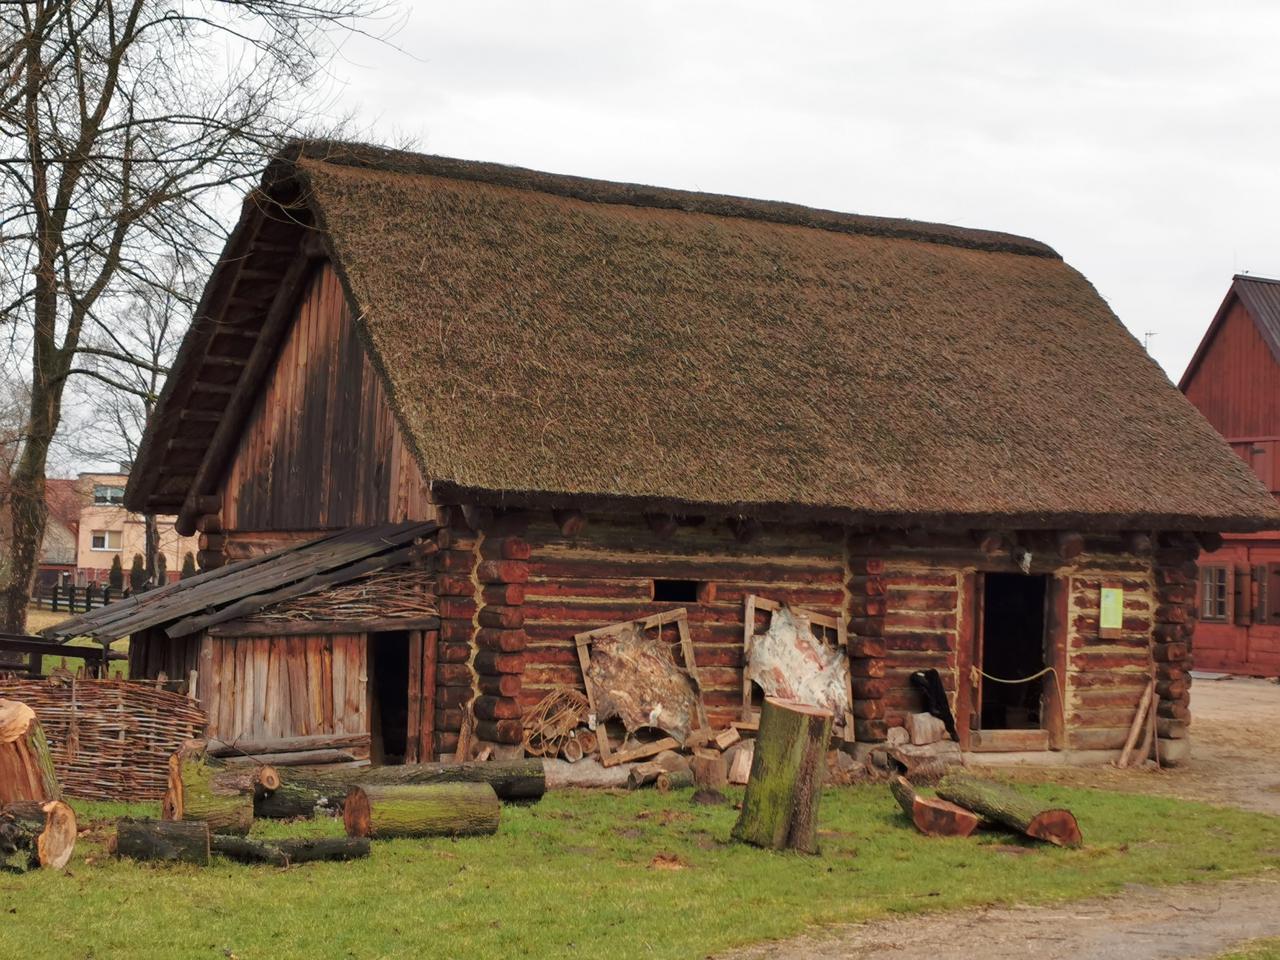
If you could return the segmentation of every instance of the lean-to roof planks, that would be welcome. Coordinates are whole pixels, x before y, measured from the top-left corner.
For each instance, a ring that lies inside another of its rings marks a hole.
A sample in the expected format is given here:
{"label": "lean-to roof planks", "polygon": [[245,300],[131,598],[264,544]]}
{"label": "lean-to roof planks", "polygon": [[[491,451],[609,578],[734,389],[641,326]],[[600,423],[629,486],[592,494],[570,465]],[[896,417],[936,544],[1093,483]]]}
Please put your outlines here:
{"label": "lean-to roof planks", "polygon": [[[1044,244],[1003,234],[568,177],[343,144],[313,143],[293,148],[270,168],[212,280],[201,311],[248,336],[270,308],[236,312],[238,273],[284,272],[281,244],[330,255],[410,444],[439,498],[536,505],[606,502],[652,508],[908,525],[1251,530],[1280,521],[1275,504],[1109,310],[1092,286]],[[128,491],[130,507],[170,510],[213,489],[225,453],[215,441],[187,451],[182,442],[221,394],[217,385],[202,393],[196,376],[167,388]],[[178,364],[193,374],[208,366],[212,323],[198,321]],[[251,374],[222,391],[256,393],[263,375],[246,363]]]}

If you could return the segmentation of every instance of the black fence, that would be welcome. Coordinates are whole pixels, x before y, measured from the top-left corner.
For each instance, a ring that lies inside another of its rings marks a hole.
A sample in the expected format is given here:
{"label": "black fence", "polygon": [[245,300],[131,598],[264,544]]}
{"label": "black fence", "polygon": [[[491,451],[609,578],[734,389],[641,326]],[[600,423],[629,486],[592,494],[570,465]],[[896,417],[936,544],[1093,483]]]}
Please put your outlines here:
{"label": "black fence", "polygon": [[31,599],[31,605],[38,609],[46,609],[55,612],[78,613],[105,606],[130,594],[128,590],[121,592],[112,588],[109,584],[89,584],[80,588],[73,584],[53,585],[37,589]]}

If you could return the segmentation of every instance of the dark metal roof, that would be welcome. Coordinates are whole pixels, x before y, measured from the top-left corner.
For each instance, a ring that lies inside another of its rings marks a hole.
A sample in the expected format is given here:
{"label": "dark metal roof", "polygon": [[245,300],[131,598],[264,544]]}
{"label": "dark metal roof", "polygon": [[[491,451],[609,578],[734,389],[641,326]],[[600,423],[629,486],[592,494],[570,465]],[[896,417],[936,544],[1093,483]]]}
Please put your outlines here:
{"label": "dark metal roof", "polygon": [[139,630],[166,624],[166,635],[175,638],[191,634],[217,624],[247,616],[269,605],[411,561],[432,552],[435,542],[418,542],[434,534],[438,527],[433,521],[352,528],[223,567],[108,605],[44,630],[44,636],[63,641],[84,635],[106,643]]}
{"label": "dark metal roof", "polygon": [[1179,389],[1185,392],[1231,306],[1237,298],[1244,306],[1254,321],[1261,335],[1268,345],[1276,361],[1280,364],[1280,280],[1241,274],[1237,274],[1179,382]]}

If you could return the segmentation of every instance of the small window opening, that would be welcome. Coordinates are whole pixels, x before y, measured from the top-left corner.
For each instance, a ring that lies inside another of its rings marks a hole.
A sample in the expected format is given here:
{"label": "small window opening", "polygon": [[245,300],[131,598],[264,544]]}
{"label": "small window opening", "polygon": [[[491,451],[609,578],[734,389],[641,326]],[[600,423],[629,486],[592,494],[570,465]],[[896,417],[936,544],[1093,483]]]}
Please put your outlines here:
{"label": "small window opening", "polygon": [[690,580],[678,580],[657,579],[653,580],[653,601],[658,602],[698,602],[699,582]]}

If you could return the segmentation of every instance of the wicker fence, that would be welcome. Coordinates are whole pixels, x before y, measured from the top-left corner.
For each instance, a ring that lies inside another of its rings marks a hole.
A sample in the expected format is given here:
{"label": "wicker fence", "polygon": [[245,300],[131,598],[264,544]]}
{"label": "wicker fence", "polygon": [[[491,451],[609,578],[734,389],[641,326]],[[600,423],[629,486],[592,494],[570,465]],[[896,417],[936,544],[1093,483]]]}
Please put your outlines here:
{"label": "wicker fence", "polygon": [[116,680],[96,680],[65,677],[35,680],[0,677],[0,697],[22,701],[34,710],[51,745],[56,770],[65,794],[87,800],[140,801],[160,799],[166,788],[168,758],[184,740],[201,736],[207,717],[194,701],[182,695],[159,689],[151,683]]}

